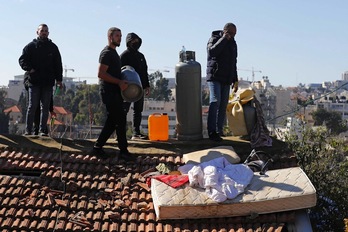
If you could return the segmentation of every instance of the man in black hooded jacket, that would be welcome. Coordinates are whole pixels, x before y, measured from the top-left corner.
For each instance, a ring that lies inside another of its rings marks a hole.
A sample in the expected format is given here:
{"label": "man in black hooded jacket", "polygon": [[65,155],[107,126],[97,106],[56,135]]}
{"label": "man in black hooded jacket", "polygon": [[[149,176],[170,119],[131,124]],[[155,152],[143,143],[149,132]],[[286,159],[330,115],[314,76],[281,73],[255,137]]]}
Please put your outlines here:
{"label": "man in black hooded jacket", "polygon": [[22,54],[19,59],[19,63],[22,69],[26,71],[25,76],[27,76],[28,80],[29,103],[26,118],[26,130],[25,135],[31,135],[32,133],[34,118],[38,107],[41,107],[40,124],[40,136],[48,136],[48,131],[47,122],[49,115],[49,109],[53,91],[53,86],[56,84],[59,89],[62,84],[62,73],[63,71],[61,57],[58,47],[48,38],[49,32],[47,24],[40,24],[37,30],[37,38],[24,47]]}
{"label": "man in black hooded jacket", "polygon": [[[141,80],[142,86],[144,90],[145,95],[149,95],[150,87],[148,76],[148,70],[147,63],[145,57],[139,50],[142,43],[142,39],[138,35],[134,33],[129,33],[126,38],[127,49],[120,55],[121,59],[121,66],[129,65],[133,67],[138,74]],[[144,94],[141,99],[133,103],[134,110],[133,117],[133,135],[132,139],[145,139],[148,137],[141,133],[140,128],[141,121],[144,102]],[[126,113],[128,113],[131,103],[129,102],[125,102],[124,105]]]}

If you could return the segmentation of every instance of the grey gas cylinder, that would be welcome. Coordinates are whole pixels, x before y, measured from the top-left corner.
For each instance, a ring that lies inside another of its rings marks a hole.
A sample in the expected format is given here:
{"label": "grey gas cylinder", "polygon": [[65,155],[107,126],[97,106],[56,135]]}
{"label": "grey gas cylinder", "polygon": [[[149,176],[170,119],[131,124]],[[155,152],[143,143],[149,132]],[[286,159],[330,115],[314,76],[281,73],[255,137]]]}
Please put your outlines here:
{"label": "grey gas cylinder", "polygon": [[181,51],[180,56],[179,63],[177,63],[175,68],[176,76],[176,88],[175,92],[176,98],[176,124],[177,140],[198,140],[203,138],[202,131],[202,111],[201,88],[201,65],[195,61],[195,52],[191,51]]}

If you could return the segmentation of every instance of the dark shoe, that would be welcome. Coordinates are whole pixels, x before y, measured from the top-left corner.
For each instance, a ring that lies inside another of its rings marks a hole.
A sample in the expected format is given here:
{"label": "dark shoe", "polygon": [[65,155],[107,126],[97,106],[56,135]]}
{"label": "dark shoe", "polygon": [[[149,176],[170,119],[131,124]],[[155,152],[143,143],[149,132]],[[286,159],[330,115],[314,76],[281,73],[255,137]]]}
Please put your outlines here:
{"label": "dark shoe", "polygon": [[221,137],[226,137],[226,136],[223,132],[219,132],[218,135]]}
{"label": "dark shoe", "polygon": [[107,154],[106,153],[103,149],[104,148],[93,147],[92,151],[92,155],[99,157],[97,158],[106,159],[111,157]]}
{"label": "dark shoe", "polygon": [[145,139],[143,140],[148,139],[148,136],[144,135],[140,133],[138,134],[133,135],[131,139],[133,140],[140,139]]}
{"label": "dark shoe", "polygon": [[213,141],[219,142],[223,140],[219,135],[220,134],[215,133],[217,132],[213,132],[209,134],[209,139]]}
{"label": "dark shoe", "polygon": [[128,162],[135,162],[137,159],[137,157],[132,154],[127,150],[125,151],[120,151],[119,155],[119,159],[122,159]]}

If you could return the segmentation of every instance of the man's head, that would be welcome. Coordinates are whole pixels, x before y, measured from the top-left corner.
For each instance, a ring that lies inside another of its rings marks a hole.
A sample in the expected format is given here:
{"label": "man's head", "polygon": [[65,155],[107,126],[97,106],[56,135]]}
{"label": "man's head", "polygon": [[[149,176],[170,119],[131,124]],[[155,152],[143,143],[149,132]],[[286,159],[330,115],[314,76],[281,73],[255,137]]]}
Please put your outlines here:
{"label": "man's head", "polygon": [[111,27],[108,31],[107,37],[108,35],[109,46],[117,47],[120,46],[121,42],[122,34],[120,29],[115,27]]}
{"label": "man's head", "polygon": [[43,39],[47,39],[49,34],[49,30],[47,25],[45,24],[40,24],[37,29],[37,32],[38,38]]}
{"label": "man's head", "polygon": [[126,39],[126,46],[129,48],[133,48],[131,49],[137,50],[139,49],[142,43],[142,39],[136,34],[133,31],[132,33],[128,33]]}
{"label": "man's head", "polygon": [[223,29],[223,31],[227,33],[232,37],[234,37],[237,31],[237,30],[236,26],[232,23],[229,23],[225,24],[225,25]]}

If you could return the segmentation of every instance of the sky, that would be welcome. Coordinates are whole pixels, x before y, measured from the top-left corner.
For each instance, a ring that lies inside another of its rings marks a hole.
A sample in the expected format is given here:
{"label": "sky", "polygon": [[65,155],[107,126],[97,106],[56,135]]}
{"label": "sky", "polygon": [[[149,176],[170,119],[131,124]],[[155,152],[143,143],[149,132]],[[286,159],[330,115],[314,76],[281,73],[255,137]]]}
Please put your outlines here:
{"label": "sky", "polygon": [[145,55],[150,73],[158,70],[163,72],[165,78],[175,78],[175,67],[179,60],[179,53],[183,46],[189,51],[195,51],[197,61],[201,66],[202,77],[206,75],[206,46],[212,31],[221,30],[228,21],[237,25],[237,34],[235,38],[238,45],[238,69],[239,78],[252,81],[254,76],[255,81],[261,80],[263,76],[267,76],[272,85],[288,87],[312,83],[340,80],[344,72],[348,71],[348,0],[293,0],[289,1],[273,0],[220,0],[214,1],[192,0],[51,0],[0,0],[0,26],[1,30],[0,43],[0,86],[5,85],[16,76],[24,73],[18,63],[23,47],[36,37],[36,30],[39,24],[46,23],[50,31],[49,37],[59,48],[67,76],[86,81],[90,84],[97,83],[97,70],[100,51],[107,45],[107,30],[111,27],[121,28],[123,36],[121,46],[116,49],[120,55],[126,48],[125,40],[127,33],[134,32],[140,36],[143,41],[140,51]]}

